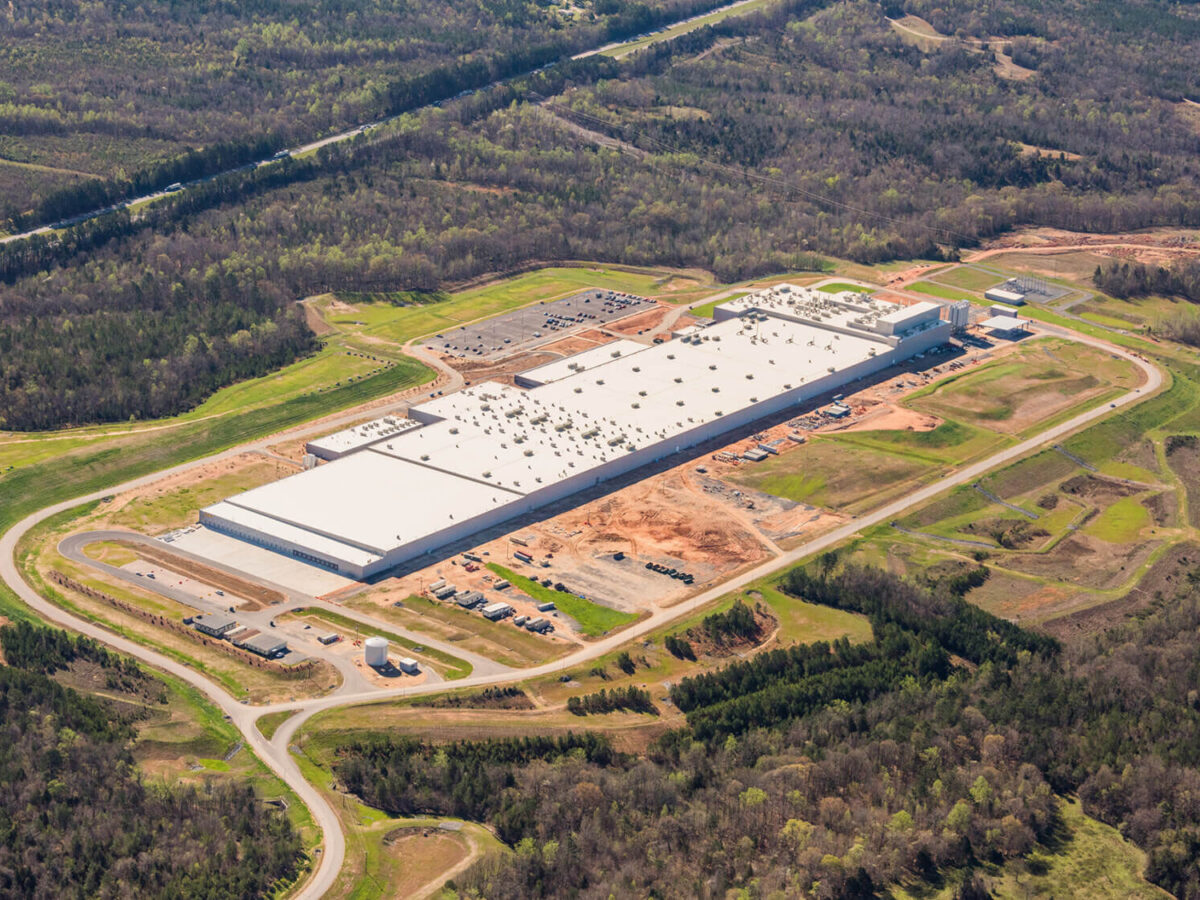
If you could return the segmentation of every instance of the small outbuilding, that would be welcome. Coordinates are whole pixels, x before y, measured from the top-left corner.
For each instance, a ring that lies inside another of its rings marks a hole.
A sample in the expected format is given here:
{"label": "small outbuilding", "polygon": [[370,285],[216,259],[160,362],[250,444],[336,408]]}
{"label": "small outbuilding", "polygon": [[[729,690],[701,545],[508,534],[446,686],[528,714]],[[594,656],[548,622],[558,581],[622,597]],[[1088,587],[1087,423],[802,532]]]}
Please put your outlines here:
{"label": "small outbuilding", "polygon": [[1025,294],[1005,287],[997,287],[986,290],[984,295],[986,299],[995,302],[1005,303],[1014,306],[1019,306],[1025,304]]}
{"label": "small outbuilding", "polygon": [[222,614],[205,614],[194,617],[191,624],[197,630],[210,636],[221,638],[238,626],[235,618]]}
{"label": "small outbuilding", "polygon": [[269,633],[260,633],[239,642],[243,648],[266,658],[274,658],[287,654],[287,642]]}
{"label": "small outbuilding", "polygon": [[981,322],[981,327],[996,335],[1011,339],[1019,336],[1026,331],[1024,320],[1011,316],[996,316]]}

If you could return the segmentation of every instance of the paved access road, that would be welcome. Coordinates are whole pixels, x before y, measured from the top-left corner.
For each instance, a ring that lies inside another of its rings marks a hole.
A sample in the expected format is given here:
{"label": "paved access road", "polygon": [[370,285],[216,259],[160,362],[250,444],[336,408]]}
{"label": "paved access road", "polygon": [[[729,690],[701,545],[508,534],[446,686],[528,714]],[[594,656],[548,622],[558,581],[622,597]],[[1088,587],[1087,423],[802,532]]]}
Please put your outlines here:
{"label": "paved access road", "polygon": [[[73,629],[195,685],[226,713],[266,764],[294,790],[311,812],[324,837],[323,851],[308,882],[296,894],[304,900],[323,896],[334,884],[345,857],[345,839],[333,807],[303,776],[290,751],[292,739],[303,722],[316,713],[341,706],[445,690],[442,684],[344,693],[335,696],[256,707],[243,706],[202,675],[158,653],[71,614],[43,599],[19,576],[13,553],[22,536],[45,518],[87,501],[141,486],[169,474],[281,441],[280,435],[256,443],[56,505],[27,517],[0,538],[0,576],[30,607],[48,620]],[[885,523],[926,502],[947,489],[977,479],[991,469],[1021,457],[1156,391],[1163,384],[1163,373],[1142,357],[1108,343],[1055,327],[1037,324],[1036,330],[1094,346],[1133,362],[1144,374],[1147,382],[1108,404],[1095,407],[971,466],[967,466],[886,506],[819,537],[672,608],[659,609],[623,631],[600,640],[564,658],[541,666],[497,674],[477,675],[455,682],[455,688],[499,684],[560,672],[599,657],[753,581],[849,539],[863,528]],[[284,709],[298,712],[280,726],[269,743],[254,726],[258,716]],[[296,428],[288,435],[294,437],[329,428],[328,419],[322,429]],[[361,417],[361,413],[342,416],[347,422]]]}
{"label": "paved access road", "polygon": [[[0,237],[0,245],[25,240],[33,236],[72,226],[81,222],[140,204],[156,201],[189,188],[205,184],[224,176],[278,163],[287,157],[311,154],[326,146],[350,140],[362,134],[373,132],[403,116],[441,105],[444,101],[435,101],[394,116],[385,117],[278,153],[268,158],[252,162],[184,183],[173,189],[158,190],[16,234]],[[571,59],[579,59],[627,45],[632,45],[654,34],[704,19],[712,15],[740,8],[757,0],[739,0],[730,4],[664,24],[654,31],[643,33],[575,55]],[[558,64],[554,62],[474,88],[465,90],[451,99],[483,92],[496,86],[530,75]],[[662,40],[672,40],[676,34]]]}

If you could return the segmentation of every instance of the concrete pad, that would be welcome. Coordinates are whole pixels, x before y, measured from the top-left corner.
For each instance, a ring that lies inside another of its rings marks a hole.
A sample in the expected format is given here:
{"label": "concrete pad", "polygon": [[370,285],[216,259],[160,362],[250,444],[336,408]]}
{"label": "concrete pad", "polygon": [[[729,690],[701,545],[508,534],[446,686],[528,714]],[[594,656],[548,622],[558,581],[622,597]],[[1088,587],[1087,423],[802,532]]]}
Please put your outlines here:
{"label": "concrete pad", "polygon": [[314,596],[321,596],[359,583],[343,576],[220,533],[201,527],[174,538],[172,545],[244,573],[249,578],[266,580],[290,589]]}
{"label": "concrete pad", "polygon": [[[120,567],[125,571],[129,572],[138,577],[147,579],[147,587],[152,590],[156,588],[169,588],[195,600],[205,601],[213,607],[224,611],[230,607],[239,608],[246,604],[246,599],[221,590],[211,585],[158,565],[138,560]],[[209,607],[202,604],[199,608],[207,611]]]}

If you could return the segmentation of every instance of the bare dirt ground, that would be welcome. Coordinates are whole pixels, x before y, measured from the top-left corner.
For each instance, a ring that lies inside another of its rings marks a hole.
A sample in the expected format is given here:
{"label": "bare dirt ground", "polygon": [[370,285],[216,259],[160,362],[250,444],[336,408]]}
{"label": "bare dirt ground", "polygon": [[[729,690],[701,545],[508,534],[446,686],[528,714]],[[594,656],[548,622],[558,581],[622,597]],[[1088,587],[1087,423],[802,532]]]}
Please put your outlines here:
{"label": "bare dirt ground", "polygon": [[490,380],[500,381],[518,372],[554,361],[560,357],[555,353],[539,351],[524,352],[493,362],[471,361],[451,356],[441,356],[442,360],[469,380],[475,382]]}
{"label": "bare dirt ground", "polygon": [[1046,631],[1064,641],[1075,640],[1110,628],[1145,609],[1159,600],[1173,596],[1179,587],[1185,585],[1188,572],[1200,562],[1200,544],[1184,543],[1170,548],[1147,572],[1139,584],[1124,597],[1084,609],[1047,622],[1043,626]]}
{"label": "bare dirt ground", "polygon": [[903,430],[919,432],[931,431],[941,424],[942,420],[935,416],[900,407],[890,403],[881,403],[867,411],[855,422],[842,430],[846,432],[881,430]]}
{"label": "bare dirt ground", "polygon": [[611,342],[612,338],[596,330],[589,330],[588,332],[569,336],[549,344],[543,345],[540,349],[544,351],[558,354],[565,357]]}
{"label": "bare dirt ground", "polygon": [[1025,68],[1014,62],[1012,58],[997,47],[994,50],[994,57],[995,61],[994,70],[998,76],[1007,80],[1020,81],[1028,80],[1036,74],[1035,70]]}
{"label": "bare dirt ground", "polygon": [[1014,229],[989,241],[981,249],[970,254],[963,262],[977,262],[1007,251],[1020,250],[1036,253],[1060,253],[1071,250],[1120,251],[1135,254],[1157,250],[1167,253],[1167,258],[1180,253],[1200,253],[1200,246],[1194,229],[1176,228],[1161,228],[1112,234],[1087,234],[1046,227]]}
{"label": "bare dirt ground", "polygon": [[662,305],[633,315],[606,326],[606,331],[627,335],[636,335],[642,331],[651,330],[661,324],[666,315],[672,311],[673,307]]}
{"label": "bare dirt ground", "polygon": [[1047,553],[1010,556],[1003,561],[1003,565],[1014,570],[1037,576],[1048,577],[1087,588],[1106,590],[1117,588],[1144,563],[1160,543],[1151,541],[1121,545],[1110,543],[1090,535],[1075,534],[1062,541]]}
{"label": "bare dirt ground", "polygon": [[309,301],[316,298],[309,298],[301,303],[305,315],[306,323],[312,332],[318,336],[324,336],[336,332],[336,328],[329,324],[321,314],[319,310]]}
{"label": "bare dirt ground", "polygon": [[1184,442],[1176,441],[1168,445],[1170,449],[1167,458],[1168,464],[1182,482],[1188,499],[1188,517],[1192,526],[1200,525],[1200,447]]}
{"label": "bare dirt ground", "polygon": [[[626,611],[639,612],[655,605],[674,603],[779,550],[774,541],[807,530],[823,513],[810,507],[737,488],[694,471],[696,461],[666,471],[476,547],[472,553],[533,577],[548,577],[566,584],[573,592]],[[470,573],[457,561],[446,561],[386,583],[389,590],[417,593],[434,580],[444,577],[460,589],[485,590],[490,600],[498,597],[491,574],[484,567]],[[695,580],[693,586],[646,568],[647,562],[691,572]],[[502,596],[522,614],[536,614],[532,604],[523,604],[508,590]],[[536,562],[532,568],[514,559],[513,551],[529,552]],[[509,542],[514,535],[521,543]]]}

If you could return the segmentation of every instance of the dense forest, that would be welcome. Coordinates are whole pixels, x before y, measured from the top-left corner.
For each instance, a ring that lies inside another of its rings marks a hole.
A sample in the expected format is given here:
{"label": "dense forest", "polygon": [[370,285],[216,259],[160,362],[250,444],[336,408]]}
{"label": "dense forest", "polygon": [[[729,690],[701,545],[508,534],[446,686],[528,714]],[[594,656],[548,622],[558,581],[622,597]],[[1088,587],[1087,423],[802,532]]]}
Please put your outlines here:
{"label": "dense forest", "polygon": [[303,852],[299,837],[284,814],[262,803],[249,784],[225,783],[200,788],[143,783],[130,754],[133,724],[111,706],[59,684],[49,675],[85,658],[109,673],[108,688],[126,692],[152,680],[136,667],[88,639],[26,624],[0,628],[0,641],[7,664],[0,669],[0,895],[32,898],[137,897],[225,898],[269,897],[279,884],[297,876]]}
{"label": "dense forest", "polygon": [[1200,136],[1175,107],[1192,88],[1200,39],[1189,8],[1145,1],[1107,19],[1114,5],[997,0],[986,22],[966,15],[978,4],[957,3],[930,19],[952,33],[980,27],[1035,67],[1017,78],[997,63],[995,52],[956,38],[922,50],[891,28],[880,5],[862,0],[785,0],[757,14],[731,18],[618,62],[595,59],[458,100],[412,117],[406,126],[289,166],[222,181],[137,219],[87,225],[57,241],[13,247],[0,252],[0,417],[8,428],[26,429],[177,413],[218,387],[311,351],[311,338],[291,312],[293,301],[314,291],[433,290],[541,260],[580,259],[706,267],[725,280],[820,266],[825,253],[871,262],[897,257],[945,254],[1021,224],[1099,231],[1200,222]]}
{"label": "dense forest", "polygon": [[1099,289],[1110,295],[1121,299],[1159,295],[1182,298],[1192,303],[1200,303],[1200,260],[1194,259],[1178,260],[1169,266],[1157,266],[1136,262],[1114,261],[1104,266],[1097,266],[1093,276],[1094,282]]}
{"label": "dense forest", "polygon": [[336,771],[349,789],[387,810],[466,814],[495,824],[517,853],[485,860],[457,880],[461,895],[494,897],[610,896],[717,897],[753,883],[758,896],[868,897],[903,878],[938,882],[940,870],[1022,857],[1038,841],[1053,842],[1059,820],[1056,794],[1077,793],[1088,813],[1116,826],[1149,852],[1148,878],[1181,897],[1200,897],[1200,705],[1196,701],[1195,674],[1200,668],[1200,568],[1179,579],[1179,595],[1161,599],[1149,615],[1067,649],[972,607],[950,589],[913,584],[877,570],[841,566],[829,559],[791,574],[786,585],[807,600],[859,611],[870,617],[876,638],[865,645],[819,644],[777,650],[680,682],[670,695],[688,717],[688,727],[666,734],[643,758],[602,751],[575,735],[566,746],[543,741],[517,754],[510,742],[463,742],[442,746],[397,738],[345,746]]}
{"label": "dense forest", "polygon": [[279,147],[366,122],[505,77],[704,8],[704,0],[608,0],[599,4],[505,0],[485,4],[448,0],[415,4],[396,0],[325,0],[316,4],[279,0],[227,3],[153,0],[137,4],[94,4],[76,0],[10,4],[0,18],[0,216],[27,225],[82,212],[128,196],[265,157]]}

